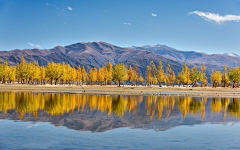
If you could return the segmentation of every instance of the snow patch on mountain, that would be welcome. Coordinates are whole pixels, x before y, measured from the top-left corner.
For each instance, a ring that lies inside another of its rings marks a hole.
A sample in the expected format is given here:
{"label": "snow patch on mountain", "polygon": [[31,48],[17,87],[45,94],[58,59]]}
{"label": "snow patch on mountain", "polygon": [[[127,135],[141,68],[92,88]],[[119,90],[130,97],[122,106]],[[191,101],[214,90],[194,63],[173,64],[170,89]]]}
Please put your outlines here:
{"label": "snow patch on mountain", "polygon": [[240,55],[233,53],[223,53],[223,55],[225,55],[235,57],[240,57]]}

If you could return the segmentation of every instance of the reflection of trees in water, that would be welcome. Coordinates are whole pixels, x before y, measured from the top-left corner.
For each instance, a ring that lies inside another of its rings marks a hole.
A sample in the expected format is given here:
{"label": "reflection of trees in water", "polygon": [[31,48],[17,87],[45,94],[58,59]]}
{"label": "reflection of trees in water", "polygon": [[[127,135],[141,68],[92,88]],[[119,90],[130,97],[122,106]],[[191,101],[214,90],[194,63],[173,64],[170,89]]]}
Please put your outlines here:
{"label": "reflection of trees in water", "polygon": [[228,104],[228,109],[227,110],[231,117],[232,116],[240,118],[240,103],[238,98],[233,98],[233,99],[229,105]]}
{"label": "reflection of trees in water", "polygon": [[222,104],[220,100],[219,100],[215,97],[214,97],[211,102],[210,106],[211,108],[211,112],[217,112],[218,113],[222,111]]}
{"label": "reflection of trees in water", "polygon": [[[217,113],[222,112],[223,118],[225,121],[226,117],[226,112],[227,108],[231,105],[229,105],[230,99],[228,98],[212,98],[211,105],[210,103],[211,111],[211,112],[215,112]],[[233,100],[235,99],[234,97]]]}
{"label": "reflection of trees in water", "polygon": [[184,119],[185,117],[189,111],[190,104],[192,100],[192,97],[181,97],[181,98],[177,103],[178,108],[181,112],[183,116]]}
{"label": "reflection of trees in water", "polygon": [[[83,110],[90,111],[97,110],[101,112],[106,112],[108,115],[112,113],[117,116],[122,117],[126,113],[133,113],[136,117],[139,106],[143,100],[143,96],[129,96],[117,95],[113,96],[107,95],[89,95],[67,94],[38,93],[16,92],[0,92],[0,111],[7,112],[7,110],[15,110],[20,116],[20,120],[26,112],[37,116],[38,110],[44,110],[50,115],[59,115],[65,113],[72,113],[76,108],[78,112]],[[198,99],[191,97],[158,96],[146,96],[145,104],[146,115],[152,119],[156,114],[159,120],[160,120],[164,111],[167,117],[169,117],[174,109],[176,104],[178,109],[182,114],[184,119],[189,112],[194,116],[199,113],[203,120],[205,113],[205,106],[207,102],[207,98],[203,97]],[[240,107],[238,98],[233,98],[230,104],[230,98],[212,98],[210,103],[211,113],[217,113],[222,112],[223,118],[224,120],[226,117],[226,112],[235,117],[240,117]]]}
{"label": "reflection of trees in water", "polygon": [[230,101],[229,98],[221,98],[221,102],[223,110],[222,114],[223,116],[224,121],[226,118],[226,111]]}
{"label": "reflection of trees in water", "polygon": [[159,120],[161,119],[163,110],[165,109],[167,116],[168,117],[171,113],[171,112],[174,108],[175,102],[175,98],[172,96],[168,97],[170,96],[158,96],[160,97],[154,96],[146,96],[145,107],[146,111],[146,115],[150,116],[151,120],[155,114],[156,110],[157,111],[157,115]]}
{"label": "reflection of trees in water", "polygon": [[195,115],[199,112],[202,111],[203,107],[203,102],[201,101],[197,101],[194,97],[190,103],[190,111],[193,116],[197,116]]}

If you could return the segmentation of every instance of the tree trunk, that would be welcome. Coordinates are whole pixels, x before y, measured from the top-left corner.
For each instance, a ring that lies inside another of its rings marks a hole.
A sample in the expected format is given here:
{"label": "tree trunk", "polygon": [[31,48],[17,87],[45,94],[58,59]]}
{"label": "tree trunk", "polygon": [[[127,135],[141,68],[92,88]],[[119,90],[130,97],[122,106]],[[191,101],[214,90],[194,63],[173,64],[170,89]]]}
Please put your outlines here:
{"label": "tree trunk", "polygon": [[55,80],[55,85],[57,85],[58,79]]}
{"label": "tree trunk", "polygon": [[120,79],[119,81],[119,88],[120,86]]}
{"label": "tree trunk", "polygon": [[51,86],[53,82],[53,79],[51,79]]}

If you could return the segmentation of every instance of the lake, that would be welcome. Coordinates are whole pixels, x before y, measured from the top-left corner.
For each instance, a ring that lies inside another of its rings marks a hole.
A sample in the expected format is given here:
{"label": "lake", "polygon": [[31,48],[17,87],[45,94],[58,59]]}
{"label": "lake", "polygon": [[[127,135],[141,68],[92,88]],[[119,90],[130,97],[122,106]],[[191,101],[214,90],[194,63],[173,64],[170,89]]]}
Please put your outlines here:
{"label": "lake", "polygon": [[91,95],[71,94],[37,93],[8,91],[10,92],[0,92],[0,149],[239,149],[240,134],[240,103],[239,98],[229,97],[193,97],[171,96],[139,96],[117,95]]}

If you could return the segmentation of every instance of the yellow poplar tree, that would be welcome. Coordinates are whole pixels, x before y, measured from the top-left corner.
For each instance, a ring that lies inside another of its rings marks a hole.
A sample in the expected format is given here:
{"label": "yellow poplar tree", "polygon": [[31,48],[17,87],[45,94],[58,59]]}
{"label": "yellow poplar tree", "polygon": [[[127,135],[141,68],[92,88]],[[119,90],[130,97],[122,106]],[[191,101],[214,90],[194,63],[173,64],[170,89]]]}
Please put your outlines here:
{"label": "yellow poplar tree", "polygon": [[112,65],[109,61],[108,63],[107,68],[107,78],[108,84],[112,82],[113,76],[112,77],[113,70]]}
{"label": "yellow poplar tree", "polygon": [[234,67],[230,68],[228,72],[230,81],[233,83],[233,88],[234,88],[236,83],[237,85],[240,81],[240,66],[238,67]]}
{"label": "yellow poplar tree", "polygon": [[183,67],[179,73],[177,79],[178,81],[185,85],[191,84],[190,75],[189,69],[190,70],[187,66],[185,61],[183,64]]}
{"label": "yellow poplar tree", "polygon": [[40,67],[39,80],[41,81],[41,85],[45,79],[45,67],[43,66]]}
{"label": "yellow poplar tree", "polygon": [[230,82],[227,74],[227,67],[224,63],[223,71],[222,80],[223,85],[224,83],[224,88],[227,82],[228,84]]}
{"label": "yellow poplar tree", "polygon": [[211,80],[213,84],[213,87],[216,87],[217,83],[220,83],[222,79],[222,75],[221,71],[212,71],[212,73],[210,77]]}
{"label": "yellow poplar tree", "polygon": [[16,67],[11,66],[10,68],[9,66],[9,77],[10,83],[13,82],[15,82],[16,72]]}
{"label": "yellow poplar tree", "polygon": [[92,68],[91,71],[90,69],[87,75],[87,82],[91,84],[92,86],[93,78],[93,73],[94,75],[93,70]]}
{"label": "yellow poplar tree", "polygon": [[170,77],[170,84],[172,84],[173,86],[175,79],[175,72],[173,70],[172,73]]}
{"label": "yellow poplar tree", "polygon": [[207,83],[206,69],[205,65],[204,64],[203,62],[202,65],[200,69],[203,77],[203,79],[201,83],[203,84],[201,85],[206,85]]}
{"label": "yellow poplar tree", "polygon": [[32,70],[33,68],[33,79],[37,85],[37,83],[40,77],[40,68],[38,62],[39,61],[34,61],[33,66]]}
{"label": "yellow poplar tree", "polygon": [[97,79],[98,83],[101,83],[101,86],[103,81],[104,81],[105,75],[105,68],[103,65],[103,67],[98,69]]}
{"label": "yellow poplar tree", "polygon": [[132,69],[131,65],[129,65],[129,68],[127,72],[127,77],[130,85],[131,82],[134,78],[134,71]]}
{"label": "yellow poplar tree", "polygon": [[157,77],[155,77],[157,76],[153,77],[153,81],[152,81],[154,85],[157,84]]}
{"label": "yellow poplar tree", "polygon": [[166,81],[165,80],[164,74],[164,70],[162,64],[161,60],[160,62],[159,60],[159,64],[157,68],[158,68],[157,75],[158,80],[159,84],[159,88],[161,86],[162,82]]}
{"label": "yellow poplar tree", "polygon": [[[170,79],[172,72],[171,65],[170,67],[169,63],[166,69],[166,73],[167,73],[165,77],[165,79],[167,82],[168,80],[167,85],[170,83],[171,85],[171,79]],[[175,79],[174,78],[174,80],[175,80]]]}
{"label": "yellow poplar tree", "polygon": [[138,75],[138,66],[136,62],[136,66],[135,64],[133,72],[134,76],[133,81],[134,79],[134,84],[137,85]]}
{"label": "yellow poplar tree", "polygon": [[16,75],[19,81],[20,78],[21,83],[25,83],[25,82],[28,77],[28,67],[26,62],[25,61],[24,57],[22,55],[21,59],[17,65],[16,70]]}
{"label": "yellow poplar tree", "polygon": [[77,72],[76,80],[77,78],[78,81],[78,83],[79,85],[82,79],[82,73],[80,65],[78,65]]}
{"label": "yellow poplar tree", "polygon": [[93,77],[92,75],[93,82],[96,82],[97,80],[97,69],[95,68],[93,68]]}
{"label": "yellow poplar tree", "polygon": [[71,80],[74,84],[75,82],[77,77],[77,73],[75,68],[73,64],[72,63],[71,72]]}
{"label": "yellow poplar tree", "polygon": [[148,84],[149,86],[152,82],[152,76],[151,71],[152,73],[151,68],[148,64],[147,69],[145,74],[146,80],[146,81]]}
{"label": "yellow poplar tree", "polygon": [[139,84],[141,84],[143,81],[143,79],[141,75],[138,80],[139,80]]}
{"label": "yellow poplar tree", "polygon": [[85,68],[86,67],[82,66],[82,81],[83,83],[86,82],[86,78],[87,74],[85,70]]}

